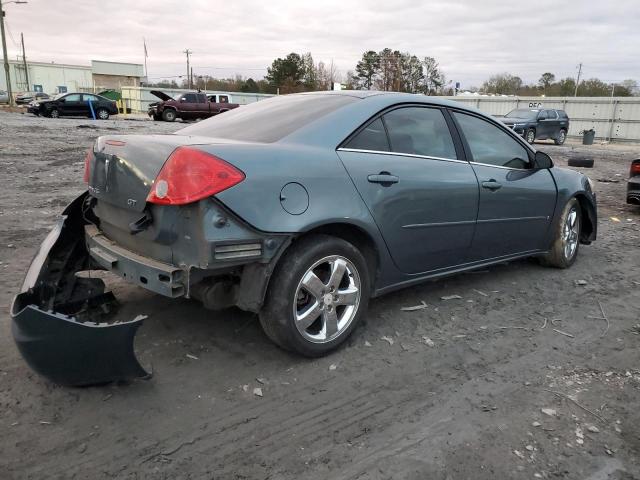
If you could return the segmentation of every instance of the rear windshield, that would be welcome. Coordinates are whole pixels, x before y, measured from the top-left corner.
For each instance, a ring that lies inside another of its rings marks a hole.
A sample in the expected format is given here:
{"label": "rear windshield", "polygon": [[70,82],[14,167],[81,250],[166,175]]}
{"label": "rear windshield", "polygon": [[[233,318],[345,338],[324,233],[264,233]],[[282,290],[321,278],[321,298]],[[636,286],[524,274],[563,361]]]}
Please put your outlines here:
{"label": "rear windshield", "polygon": [[354,97],[342,95],[284,95],[244,105],[180,130],[175,134],[184,135],[205,136],[244,141],[272,143],[279,140],[317,119],[359,99]]}

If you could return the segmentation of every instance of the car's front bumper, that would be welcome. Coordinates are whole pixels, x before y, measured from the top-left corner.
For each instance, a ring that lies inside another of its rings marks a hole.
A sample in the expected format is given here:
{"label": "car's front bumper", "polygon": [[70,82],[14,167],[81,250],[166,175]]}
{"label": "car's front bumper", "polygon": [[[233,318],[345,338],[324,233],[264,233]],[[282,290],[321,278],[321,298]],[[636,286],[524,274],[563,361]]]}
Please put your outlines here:
{"label": "car's front bumper", "polygon": [[99,278],[77,277],[76,272],[99,268],[91,259],[84,237],[84,228],[86,221],[83,214],[87,192],[73,201],[64,211],[62,217],[41,245],[27,272],[21,291],[14,299],[11,310],[13,336],[20,352],[32,369],[55,383],[72,386],[89,385],[149,376],[136,358],[133,347],[134,336],[142,321],[138,319],[122,322],[114,322],[112,317],[117,308],[117,301],[111,292],[105,292],[105,283]]}

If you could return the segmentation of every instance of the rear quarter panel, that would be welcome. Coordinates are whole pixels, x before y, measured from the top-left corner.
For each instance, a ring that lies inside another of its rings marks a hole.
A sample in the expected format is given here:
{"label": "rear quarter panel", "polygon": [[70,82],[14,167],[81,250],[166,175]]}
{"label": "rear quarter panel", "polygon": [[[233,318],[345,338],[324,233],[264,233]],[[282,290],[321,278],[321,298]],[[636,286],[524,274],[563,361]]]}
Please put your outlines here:
{"label": "rear quarter panel", "polygon": [[[199,147],[220,157],[241,169],[246,175],[245,181],[216,195],[224,205],[253,227],[264,232],[301,234],[321,226],[331,224],[348,224],[359,228],[371,238],[376,246],[379,261],[378,268],[383,274],[377,277],[376,288],[400,281],[403,277],[390,259],[386,245],[369,211],[359,195],[334,149],[292,144],[238,146],[229,145],[212,145]],[[308,206],[304,212],[296,215],[288,213],[282,206],[281,193],[284,186],[293,182],[302,185],[308,194]]]}

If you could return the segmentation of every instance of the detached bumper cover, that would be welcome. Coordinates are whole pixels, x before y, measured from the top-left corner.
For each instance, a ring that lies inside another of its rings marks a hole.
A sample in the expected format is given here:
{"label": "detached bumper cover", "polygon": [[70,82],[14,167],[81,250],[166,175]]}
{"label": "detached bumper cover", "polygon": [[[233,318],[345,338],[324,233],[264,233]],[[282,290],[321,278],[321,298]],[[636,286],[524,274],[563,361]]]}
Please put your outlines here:
{"label": "detached bumper cover", "polygon": [[73,201],[64,211],[62,217],[41,245],[27,272],[21,291],[14,299],[11,311],[13,336],[22,355],[33,370],[55,383],[71,386],[90,385],[150,376],[140,364],[134,354],[133,343],[136,332],[143,321],[139,320],[115,323],[108,320],[117,308],[117,301],[111,292],[105,292],[105,285],[101,279],[75,276],[80,271],[99,268],[91,259],[86,247],[84,226],[87,222],[84,218],[83,211],[87,197],[85,193]]}

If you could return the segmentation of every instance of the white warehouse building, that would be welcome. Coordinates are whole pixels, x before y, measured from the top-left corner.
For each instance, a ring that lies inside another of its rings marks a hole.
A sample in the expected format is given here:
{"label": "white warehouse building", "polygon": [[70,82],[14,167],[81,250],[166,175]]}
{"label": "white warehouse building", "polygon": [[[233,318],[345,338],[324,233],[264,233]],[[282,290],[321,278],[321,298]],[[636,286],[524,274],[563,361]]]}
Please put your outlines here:
{"label": "white warehouse building", "polygon": [[[9,68],[13,93],[29,91],[42,91],[49,94],[53,94],[77,91],[94,91],[108,89],[119,89],[124,86],[139,86],[144,79],[143,65],[137,64],[92,60],[90,66],[27,61],[28,77],[28,84],[23,61],[9,60]],[[7,90],[5,74],[0,75],[0,90]]]}

